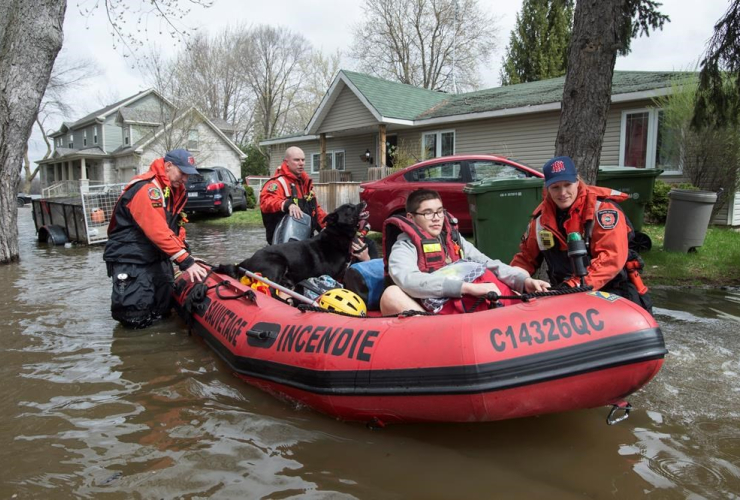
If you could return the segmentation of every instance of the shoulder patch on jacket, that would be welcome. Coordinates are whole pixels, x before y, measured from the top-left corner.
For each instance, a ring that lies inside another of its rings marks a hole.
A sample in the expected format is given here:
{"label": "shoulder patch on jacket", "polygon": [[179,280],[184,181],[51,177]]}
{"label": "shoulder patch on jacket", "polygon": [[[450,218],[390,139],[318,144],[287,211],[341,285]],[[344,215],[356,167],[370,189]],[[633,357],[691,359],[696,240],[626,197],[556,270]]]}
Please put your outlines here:
{"label": "shoulder patch on jacket", "polygon": [[596,217],[598,224],[604,229],[613,229],[617,225],[619,217],[618,211],[613,209],[608,209],[606,210],[602,210],[597,212]]}
{"label": "shoulder patch on jacket", "polygon": [[159,188],[155,187],[150,187],[148,190],[148,195],[151,200],[159,200],[162,198],[162,194]]}
{"label": "shoulder patch on jacket", "polygon": [[267,189],[270,192],[275,192],[278,188],[278,184],[275,182],[274,182],[270,184]]}

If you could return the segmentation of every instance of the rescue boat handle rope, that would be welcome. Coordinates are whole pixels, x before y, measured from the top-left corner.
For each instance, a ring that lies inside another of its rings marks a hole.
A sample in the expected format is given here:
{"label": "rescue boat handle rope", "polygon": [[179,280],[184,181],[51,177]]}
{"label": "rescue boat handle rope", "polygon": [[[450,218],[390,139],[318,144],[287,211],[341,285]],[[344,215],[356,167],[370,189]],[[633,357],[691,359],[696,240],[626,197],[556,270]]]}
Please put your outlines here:
{"label": "rescue boat handle rope", "polygon": [[565,295],[590,291],[594,288],[590,285],[568,288],[560,288],[543,292],[535,292],[518,295],[500,295],[495,292],[490,292],[484,296],[479,297],[470,309],[465,309],[465,313],[475,311],[483,301],[488,300],[493,306],[493,308],[499,307],[498,300],[502,299],[519,300],[523,302],[528,302],[534,298]]}
{"label": "rescue boat handle rope", "polygon": [[[589,285],[581,287],[566,288],[542,292],[536,292],[519,295],[499,295],[494,292],[489,292],[486,296],[480,297],[473,307],[466,312],[474,312],[483,300],[489,300],[494,303],[500,299],[505,299],[520,300],[524,302],[528,302],[534,298],[566,295],[591,291],[593,287]],[[338,311],[329,311],[319,307],[306,304],[300,304],[296,307],[303,312],[319,312],[335,314],[350,317],[357,318],[358,316]],[[385,316],[380,316],[385,318],[392,317],[432,316],[436,314],[427,311],[407,310],[397,314]]]}

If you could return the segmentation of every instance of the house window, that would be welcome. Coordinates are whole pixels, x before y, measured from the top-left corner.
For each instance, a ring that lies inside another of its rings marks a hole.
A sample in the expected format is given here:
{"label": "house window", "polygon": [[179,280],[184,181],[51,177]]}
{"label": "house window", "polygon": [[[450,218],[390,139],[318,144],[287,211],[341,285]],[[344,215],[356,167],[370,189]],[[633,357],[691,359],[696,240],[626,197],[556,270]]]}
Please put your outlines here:
{"label": "house window", "polygon": [[635,110],[627,110],[622,113],[621,126],[620,154],[619,159],[620,165],[641,168],[661,168],[667,171],[679,171],[681,167],[678,163],[677,134],[665,127],[663,123],[663,112],[655,107]]}
{"label": "house window", "polygon": [[199,133],[197,129],[190,129],[188,133],[188,139],[187,148],[189,151],[193,151],[198,150],[199,142]]}
{"label": "house window", "polygon": [[73,135],[74,134],[70,133],[68,139],[68,147],[72,150],[74,146]]}
{"label": "house window", "polygon": [[[335,169],[341,171],[345,170],[345,150],[326,151],[326,160],[327,164],[326,166],[327,170]],[[311,173],[315,174],[319,172],[320,168],[320,153],[315,153],[311,155]]]}
{"label": "house window", "polygon": [[87,130],[84,130],[83,133],[83,146],[87,146]]}
{"label": "house window", "polygon": [[446,131],[438,131],[426,132],[422,134],[422,154],[425,159],[429,159],[444,156],[454,155],[455,131],[453,130],[448,130]]}
{"label": "house window", "polygon": [[334,159],[333,164],[335,169],[340,171],[344,171],[345,169],[345,152],[343,151],[335,151],[334,154]]}
{"label": "house window", "polygon": [[96,126],[94,127],[93,144],[98,144],[98,127]]}

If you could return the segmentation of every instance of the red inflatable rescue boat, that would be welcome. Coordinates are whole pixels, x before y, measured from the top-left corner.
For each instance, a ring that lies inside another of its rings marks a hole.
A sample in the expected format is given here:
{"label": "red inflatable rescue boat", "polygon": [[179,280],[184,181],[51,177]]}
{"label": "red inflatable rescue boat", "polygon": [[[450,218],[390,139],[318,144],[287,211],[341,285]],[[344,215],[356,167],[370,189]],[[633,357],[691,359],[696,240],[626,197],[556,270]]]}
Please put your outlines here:
{"label": "red inflatable rescue boat", "polygon": [[599,291],[541,298],[483,312],[437,316],[386,317],[352,317],[325,312],[303,311],[264,294],[255,294],[246,286],[224,275],[210,274],[204,286],[177,279],[174,292],[176,308],[192,332],[202,337],[240,378],[257,387],[344,420],[371,422],[377,424],[404,422],[465,422],[498,420],[624,403],[624,398],[649,382],[660,371],[666,351],[660,328],[650,314],[628,300]]}

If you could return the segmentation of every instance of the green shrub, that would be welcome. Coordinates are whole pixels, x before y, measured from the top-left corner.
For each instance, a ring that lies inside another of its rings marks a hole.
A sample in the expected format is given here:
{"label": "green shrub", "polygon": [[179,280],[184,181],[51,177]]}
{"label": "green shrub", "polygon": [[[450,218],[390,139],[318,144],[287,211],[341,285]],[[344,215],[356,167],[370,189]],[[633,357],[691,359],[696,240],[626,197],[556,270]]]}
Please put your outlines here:
{"label": "green shrub", "polygon": [[664,224],[666,220],[669,202],[668,194],[672,189],[695,190],[700,189],[689,183],[670,184],[658,179],[654,184],[652,200],[646,205],[645,212],[645,221],[654,224]]}
{"label": "green shrub", "polygon": [[255,208],[256,204],[256,197],[253,188],[250,186],[244,186],[246,191],[247,208],[251,209]]}

